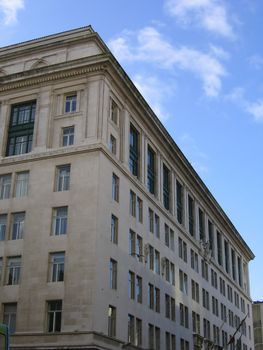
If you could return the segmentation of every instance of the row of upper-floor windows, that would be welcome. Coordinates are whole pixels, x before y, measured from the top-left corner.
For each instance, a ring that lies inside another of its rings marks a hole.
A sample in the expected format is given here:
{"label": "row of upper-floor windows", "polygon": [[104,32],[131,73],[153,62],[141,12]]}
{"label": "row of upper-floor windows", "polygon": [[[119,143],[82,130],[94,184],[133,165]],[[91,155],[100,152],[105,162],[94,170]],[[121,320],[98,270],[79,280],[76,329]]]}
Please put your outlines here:
{"label": "row of upper-floor windows", "polygon": [[[0,285],[19,285],[21,280],[22,262],[22,256],[10,256],[5,258],[0,257]],[[48,260],[48,271],[47,282],[60,282],[64,281],[65,252],[55,252],[49,253]]]}

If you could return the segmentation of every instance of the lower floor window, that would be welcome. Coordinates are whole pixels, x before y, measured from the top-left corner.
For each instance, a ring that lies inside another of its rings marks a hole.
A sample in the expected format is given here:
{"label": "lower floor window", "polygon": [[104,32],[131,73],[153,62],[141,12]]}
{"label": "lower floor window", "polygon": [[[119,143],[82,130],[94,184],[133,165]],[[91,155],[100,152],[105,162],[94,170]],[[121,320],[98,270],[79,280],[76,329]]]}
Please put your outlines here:
{"label": "lower floor window", "polygon": [[48,301],[48,326],[47,328],[48,332],[60,332],[61,330],[62,310],[62,300],[54,300],[52,301]]}
{"label": "lower floor window", "polygon": [[3,319],[3,323],[7,325],[9,327],[9,331],[11,335],[12,334],[15,333],[16,329],[16,322],[17,304],[15,303],[6,303],[8,304],[4,304]]}

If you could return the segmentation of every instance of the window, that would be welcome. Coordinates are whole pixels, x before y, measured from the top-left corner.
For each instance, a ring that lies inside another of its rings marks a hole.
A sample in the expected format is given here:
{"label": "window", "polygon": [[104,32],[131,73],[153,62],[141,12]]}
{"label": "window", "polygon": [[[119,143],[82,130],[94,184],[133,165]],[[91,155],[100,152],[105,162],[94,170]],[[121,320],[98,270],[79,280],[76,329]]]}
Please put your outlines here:
{"label": "window", "polygon": [[209,301],[209,295],[208,291],[206,291],[203,287],[202,291],[203,303],[203,307],[207,309],[208,310],[210,309],[209,304],[210,304]]}
{"label": "window", "polygon": [[179,306],[180,314],[180,325],[186,328],[189,328],[188,311],[188,307],[184,305],[181,302]]}
{"label": "window", "polygon": [[160,274],[160,255],[159,251],[155,250],[154,253],[154,270],[156,274]]}
{"label": "window", "polygon": [[217,258],[218,264],[222,266],[223,265],[222,256],[222,239],[221,235],[219,231],[217,231]]}
{"label": "window", "polygon": [[180,340],[180,350],[189,350],[189,342],[185,340],[182,338]]}
{"label": "window", "polygon": [[229,270],[229,244],[225,239],[224,243],[224,247],[225,259],[225,269],[227,273],[231,272]]}
{"label": "window", "polygon": [[9,327],[9,330],[10,334],[14,334],[16,330],[16,321],[17,307],[17,303],[5,303],[7,304],[3,304],[3,323]]}
{"label": "window", "polygon": [[153,210],[149,208],[148,211],[149,228],[149,231],[152,233],[154,233],[154,214]]}
{"label": "window", "polygon": [[47,303],[48,315],[47,320],[48,322],[47,327],[47,331],[51,333],[55,332],[59,332],[61,331],[62,313],[62,300],[55,300],[51,301],[48,301]]}
{"label": "window", "polygon": [[227,296],[229,301],[232,302],[233,302],[233,290],[231,286],[229,284],[227,287]]}
{"label": "window", "polygon": [[179,279],[180,289],[183,293],[188,294],[188,277],[186,273],[185,273],[181,270],[179,270]]}
{"label": "window", "polygon": [[131,125],[130,128],[130,146],[129,165],[130,171],[134,176],[139,177],[139,134],[137,130]]}
{"label": "window", "polygon": [[155,214],[154,219],[154,233],[157,238],[160,238],[160,223],[159,216]]}
{"label": "window", "polygon": [[117,149],[117,142],[115,137],[114,137],[111,133],[110,138],[109,148],[112,154],[116,155]]}
{"label": "window", "polygon": [[136,318],[136,322],[135,327],[136,325],[135,332],[135,340],[134,344],[137,346],[141,346],[142,344],[142,320],[138,318]]}
{"label": "window", "polygon": [[113,173],[112,176],[112,199],[117,202],[119,202],[119,177]]}
{"label": "window", "polygon": [[170,319],[171,303],[170,296],[167,294],[165,294],[165,317],[169,319]]}
{"label": "window", "polygon": [[116,309],[115,307],[110,305],[108,308],[108,336],[112,337],[116,337]]}
{"label": "window", "polygon": [[149,283],[148,286],[148,304],[149,308],[159,313],[160,311],[160,289],[153,286],[153,285]]}
{"label": "window", "polygon": [[225,282],[221,277],[219,278],[220,284],[220,292],[224,297],[226,292],[225,289]]}
{"label": "window", "polygon": [[109,270],[109,287],[112,289],[117,289],[117,261],[113,260],[115,259],[110,259]]}
{"label": "window", "polygon": [[138,222],[142,223],[143,221],[143,202],[137,195],[136,206],[136,217],[138,221]]}
{"label": "window", "polygon": [[236,255],[234,250],[232,249],[231,250],[232,269],[232,277],[235,282],[236,280]]}
{"label": "window", "polygon": [[66,191],[70,189],[70,164],[65,165],[57,166],[57,170],[56,187],[56,191]]}
{"label": "window", "polygon": [[8,139],[7,143],[6,156],[18,155],[27,153],[31,152],[32,148],[32,144],[34,125],[36,105],[35,101],[30,102],[12,106],[11,115],[8,133]]}
{"label": "window", "polygon": [[69,126],[71,127],[64,127],[62,130],[62,145],[63,147],[73,145],[74,143],[74,126]]}
{"label": "window", "polygon": [[175,265],[172,263],[170,263],[170,280],[173,286],[174,284],[175,286]]}
{"label": "window", "polygon": [[204,212],[199,208],[198,212],[199,224],[199,236],[200,240],[204,241],[206,240],[205,235],[204,218]]}
{"label": "window", "polygon": [[191,249],[191,268],[198,273],[199,271],[199,265],[198,254],[196,253]]}
{"label": "window", "polygon": [[147,187],[150,193],[155,194],[155,154],[151,147],[149,146],[148,145],[147,162]]}
{"label": "window", "polygon": [[142,278],[140,276],[136,276],[136,291],[135,289],[136,295],[136,300],[138,303],[142,303]]}
{"label": "window", "polygon": [[6,199],[10,198],[11,188],[11,175],[9,174],[7,175],[1,175],[0,178],[0,199]]}
{"label": "window", "polygon": [[193,332],[199,334],[200,336],[200,315],[197,313],[193,311],[192,314],[192,322]]}
{"label": "window", "polygon": [[169,229],[168,225],[165,224],[164,226],[165,230],[165,244],[168,248],[170,244],[169,241],[170,243],[169,234]]}
{"label": "window", "polygon": [[141,236],[140,236],[131,230],[130,229],[129,236],[129,254],[133,257],[137,259],[141,262],[142,262],[143,255],[142,252],[142,240]]}
{"label": "window", "polygon": [[11,239],[13,240],[22,239],[24,234],[24,229],[25,213],[23,212],[19,213],[16,213],[12,214],[12,232]]}
{"label": "window", "polygon": [[75,94],[71,95],[66,96],[65,101],[65,113],[69,113],[76,112],[77,102],[77,95]]}
{"label": "window", "polygon": [[27,172],[23,172],[19,173],[16,174],[15,194],[15,197],[20,197],[27,196],[28,192],[29,174],[28,170]]}
{"label": "window", "polygon": [[134,300],[135,298],[135,274],[133,272],[129,271],[128,276],[128,290],[129,298]]}
{"label": "window", "polygon": [[118,244],[118,218],[112,214],[111,219],[111,235],[110,239],[112,243],[117,244]]}
{"label": "window", "polygon": [[194,216],[195,210],[194,205],[194,201],[192,197],[188,195],[188,218],[189,232],[191,236],[194,236],[194,227],[195,223]]}
{"label": "window", "polygon": [[191,280],[192,297],[192,299],[196,301],[198,304],[199,302],[199,284],[193,280]]}
{"label": "window", "polygon": [[183,187],[179,181],[176,181],[176,203],[177,219],[180,224],[183,224]]}
{"label": "window", "polygon": [[165,332],[165,350],[171,350],[171,343],[170,334],[169,332]]}
{"label": "window", "polygon": [[212,297],[212,313],[217,316],[219,315],[218,306],[218,299],[213,296]]}
{"label": "window", "polygon": [[218,285],[217,273],[211,268],[211,283],[214,288],[217,289]]}
{"label": "window", "polygon": [[202,277],[206,280],[208,281],[209,279],[208,270],[208,266],[207,262],[203,259],[201,261]]}
{"label": "window", "polygon": [[238,282],[241,287],[243,286],[243,281],[242,268],[241,263],[241,259],[238,255],[237,259],[237,263],[238,275]]}
{"label": "window", "polygon": [[184,242],[179,236],[178,241],[179,257],[184,260],[184,262],[188,263],[187,262],[187,246],[186,242]]}
{"label": "window", "polygon": [[52,234],[55,235],[62,235],[67,233],[67,225],[68,211],[68,207],[59,207],[53,209],[53,223]]}
{"label": "window", "polygon": [[111,119],[113,122],[113,123],[117,125],[118,123],[119,110],[118,106],[115,101],[111,99],[110,113]]}
{"label": "window", "polygon": [[128,340],[127,338],[128,343],[134,344],[135,342],[135,320],[134,316],[129,314],[128,317]]}
{"label": "window", "polygon": [[63,252],[59,252],[55,253],[51,253],[50,256],[50,264],[49,281],[52,282],[59,282],[64,281],[64,269],[65,257],[65,253]]}
{"label": "window", "polygon": [[165,209],[169,210],[170,208],[170,182],[169,184],[170,173],[169,169],[164,165],[163,166],[163,202]]}
{"label": "window", "polygon": [[7,218],[7,214],[1,214],[0,217],[0,241],[4,241],[6,237],[6,232]]}
{"label": "window", "polygon": [[209,246],[211,253],[212,257],[216,256],[215,255],[214,248],[214,226],[210,220],[208,220],[208,228],[209,242]]}
{"label": "window", "polygon": [[213,325],[213,340],[216,345],[219,345],[219,327],[218,327],[215,325]]}
{"label": "window", "polygon": [[204,318],[203,321],[203,322],[204,338],[209,339],[210,339],[210,321],[208,321],[208,320]]}
{"label": "window", "polygon": [[136,217],[136,195],[131,189],[130,194],[130,215],[133,215],[131,216]]}
{"label": "window", "polygon": [[21,263],[21,256],[16,256],[18,257],[9,257],[7,260],[7,279],[6,284],[9,285],[18,285],[20,282]]}

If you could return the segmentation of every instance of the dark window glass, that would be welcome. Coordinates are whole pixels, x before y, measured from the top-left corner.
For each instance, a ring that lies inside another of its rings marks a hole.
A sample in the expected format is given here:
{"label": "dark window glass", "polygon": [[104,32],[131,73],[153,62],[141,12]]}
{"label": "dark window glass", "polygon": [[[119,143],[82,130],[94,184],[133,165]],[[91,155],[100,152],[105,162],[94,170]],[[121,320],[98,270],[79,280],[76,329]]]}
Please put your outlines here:
{"label": "dark window glass", "polygon": [[164,207],[168,210],[169,210],[170,194],[170,186],[169,181],[170,173],[168,168],[164,165],[163,166],[163,201]]}
{"label": "dark window glass", "polygon": [[153,150],[148,146],[148,150],[147,165],[147,186],[149,191],[153,194],[155,193],[155,154]]}
{"label": "dark window glass", "polygon": [[139,134],[137,130],[131,125],[130,128],[130,147],[129,166],[130,170],[133,175],[137,177],[139,176]]}

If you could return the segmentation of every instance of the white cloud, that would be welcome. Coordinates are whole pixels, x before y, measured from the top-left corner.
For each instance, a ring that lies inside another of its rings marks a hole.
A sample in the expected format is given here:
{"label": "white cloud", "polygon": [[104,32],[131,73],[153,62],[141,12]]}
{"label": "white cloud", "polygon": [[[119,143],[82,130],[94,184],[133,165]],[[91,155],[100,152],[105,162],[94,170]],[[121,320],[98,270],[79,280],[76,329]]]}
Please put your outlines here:
{"label": "white cloud", "polygon": [[164,101],[168,95],[172,95],[173,88],[163,83],[156,77],[152,76],[147,76],[137,75],[132,79],[135,85],[144,97],[160,120],[164,122],[170,117],[164,106]]}
{"label": "white cloud", "polygon": [[225,99],[234,103],[244,111],[250,114],[256,122],[263,122],[263,98],[258,100],[259,101],[253,102],[249,101],[245,96],[245,90],[241,87],[235,87],[231,92],[231,93],[225,96]]}
{"label": "white cloud", "polygon": [[17,11],[24,8],[24,0],[0,0],[0,13],[2,12],[4,16],[4,25],[9,25],[16,22],[17,20]]}
{"label": "white cloud", "polygon": [[198,25],[206,30],[228,38],[234,38],[234,33],[228,17],[227,9],[222,0],[166,0],[165,7],[167,11],[171,16],[175,17],[178,21],[184,25]]}
{"label": "white cloud", "polygon": [[255,55],[252,56],[248,58],[248,61],[251,66],[257,69],[262,69],[263,67],[263,56],[255,54]]}
{"label": "white cloud", "polygon": [[256,102],[252,103],[248,103],[246,108],[247,112],[251,114],[253,117],[255,121],[259,122],[263,122],[263,99],[261,99]]}
{"label": "white cloud", "polygon": [[[210,53],[205,53],[185,46],[177,48],[172,45],[153,27],[145,27],[137,33],[125,33],[117,38],[110,41],[109,46],[116,57],[121,61],[138,61],[156,64],[163,69],[174,69],[176,68],[190,72],[201,79],[206,96],[216,96],[219,94],[221,87],[221,80],[227,74],[224,67],[216,56]],[[132,42],[135,37],[135,43]]]}

